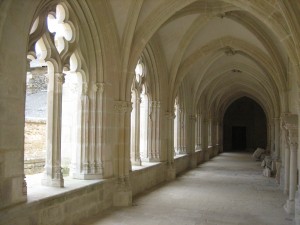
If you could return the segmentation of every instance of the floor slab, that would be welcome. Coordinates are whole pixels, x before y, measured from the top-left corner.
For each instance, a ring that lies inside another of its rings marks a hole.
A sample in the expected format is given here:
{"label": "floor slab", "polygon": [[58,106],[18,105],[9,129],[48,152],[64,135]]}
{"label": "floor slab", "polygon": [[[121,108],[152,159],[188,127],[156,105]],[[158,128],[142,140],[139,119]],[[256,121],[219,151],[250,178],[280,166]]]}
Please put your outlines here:
{"label": "floor slab", "polygon": [[259,162],[253,160],[250,154],[242,153],[224,153],[199,166],[195,169],[181,175],[175,180],[155,188],[135,198],[133,206],[119,209],[112,209],[100,215],[88,219],[82,224],[87,225],[165,225],[171,224],[174,225],[292,225],[293,221],[284,211],[283,206],[287,198],[278,187],[274,179],[262,176],[262,169]]}

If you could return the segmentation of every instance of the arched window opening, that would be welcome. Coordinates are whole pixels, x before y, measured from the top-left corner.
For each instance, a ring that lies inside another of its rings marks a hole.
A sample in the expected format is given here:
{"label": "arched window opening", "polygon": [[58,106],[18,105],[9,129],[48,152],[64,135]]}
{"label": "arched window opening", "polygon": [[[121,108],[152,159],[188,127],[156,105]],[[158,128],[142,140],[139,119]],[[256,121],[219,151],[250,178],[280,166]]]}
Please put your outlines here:
{"label": "arched window opening", "polygon": [[149,127],[148,121],[149,119],[149,97],[147,91],[147,79],[145,75],[146,74],[145,67],[141,59],[140,58],[135,69],[135,76],[133,80],[132,87],[132,98],[131,98],[133,109],[131,113],[131,161],[132,165],[140,166],[142,161],[149,161],[150,156],[148,147],[149,131],[148,133]]}
{"label": "arched window opening", "polygon": [[[25,175],[43,172],[43,176],[33,178],[27,175],[27,186],[30,187],[36,182],[42,179],[42,183],[49,186],[55,186],[62,187],[64,183],[63,175],[68,176],[73,165],[77,165],[78,142],[80,137],[81,111],[82,74],[80,70],[81,63],[76,54],[76,48],[72,47],[73,51],[75,50],[67,62],[66,52],[69,54],[68,49],[70,43],[73,42],[74,34],[72,23],[68,21],[66,8],[62,5],[58,4],[55,9],[55,11],[51,11],[46,18],[47,25],[41,34],[41,38],[36,41],[33,48],[29,46],[28,59],[30,63],[27,75],[26,104],[25,141]],[[39,26],[43,26],[42,20],[38,17],[34,22],[30,31],[30,35],[37,31]],[[31,121],[35,120],[35,126],[27,124],[31,115],[35,116]],[[27,160],[34,160],[31,165],[27,165]],[[29,147],[34,148],[36,152],[32,153]],[[42,123],[37,128],[37,122]],[[66,64],[65,69],[61,68]]]}
{"label": "arched window opening", "polygon": [[82,88],[82,75],[80,72],[76,72],[78,63],[75,54],[72,54],[70,61],[70,70],[65,72],[65,82],[63,86],[62,103],[62,124],[61,153],[62,159],[61,163],[62,165],[63,175],[66,176],[70,175],[75,171],[71,171],[76,163],[76,152],[80,129],[80,116],[81,102],[80,100]]}
{"label": "arched window opening", "polygon": [[180,131],[179,133],[180,127],[180,113],[178,97],[175,100],[174,109],[175,113],[174,126],[174,157],[178,151],[180,147],[179,143],[179,139]]}
{"label": "arched window opening", "polygon": [[25,175],[31,175],[43,172],[45,164],[46,148],[47,150],[46,139],[47,107],[47,89],[48,77],[52,75],[45,60],[47,53],[45,45],[42,39],[39,39],[35,45],[36,59],[32,55],[28,55],[29,65],[26,80],[26,90],[25,113],[24,142],[24,171]]}
{"label": "arched window opening", "polygon": [[149,104],[148,97],[146,93],[145,85],[143,85],[142,88],[141,98],[140,111],[140,143],[141,157],[142,161],[143,161],[147,160],[148,156],[148,128],[149,108]]}

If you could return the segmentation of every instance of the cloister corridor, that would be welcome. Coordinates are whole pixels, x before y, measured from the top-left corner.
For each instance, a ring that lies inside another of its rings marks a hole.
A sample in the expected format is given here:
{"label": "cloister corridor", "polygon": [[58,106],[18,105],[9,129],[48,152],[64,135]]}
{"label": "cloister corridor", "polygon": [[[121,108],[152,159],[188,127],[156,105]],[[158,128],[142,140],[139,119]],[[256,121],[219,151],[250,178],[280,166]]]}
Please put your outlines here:
{"label": "cloister corridor", "polygon": [[223,153],[211,160],[200,165],[195,169],[187,172],[177,177],[174,181],[163,184],[133,199],[133,207],[119,208],[112,209],[85,221],[82,225],[141,225],[145,224],[152,225],[232,225],[288,225],[292,224],[292,218],[287,215],[283,209],[286,197],[279,189],[273,178],[263,177],[260,162],[254,161],[249,153]]}

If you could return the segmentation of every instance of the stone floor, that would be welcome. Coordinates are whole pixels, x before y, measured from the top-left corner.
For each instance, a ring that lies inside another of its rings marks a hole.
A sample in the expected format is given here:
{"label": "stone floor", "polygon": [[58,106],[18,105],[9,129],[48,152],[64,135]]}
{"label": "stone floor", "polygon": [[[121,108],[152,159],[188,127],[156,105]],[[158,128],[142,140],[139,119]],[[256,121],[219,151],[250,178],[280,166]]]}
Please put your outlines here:
{"label": "stone floor", "polygon": [[175,181],[164,184],[134,199],[134,203],[132,207],[117,209],[113,209],[101,215],[90,218],[83,223],[85,225],[147,225],[224,225],[289,225],[293,224],[292,219],[285,213],[283,208],[286,198],[278,188],[273,178],[263,177],[259,162],[255,162],[248,153],[224,153],[203,164],[197,168],[186,173],[178,177]]}

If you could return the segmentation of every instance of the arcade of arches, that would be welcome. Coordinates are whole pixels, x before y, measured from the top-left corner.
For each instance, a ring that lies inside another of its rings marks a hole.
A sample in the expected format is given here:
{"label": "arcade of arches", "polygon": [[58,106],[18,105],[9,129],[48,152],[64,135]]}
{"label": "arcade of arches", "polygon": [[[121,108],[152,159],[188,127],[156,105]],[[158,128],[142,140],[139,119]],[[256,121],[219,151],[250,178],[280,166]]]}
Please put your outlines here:
{"label": "arcade of arches", "polygon": [[[298,148],[300,73],[300,1],[292,0],[92,0],[0,0],[0,222],[4,224],[75,224],[80,220],[114,206],[129,206],[132,202],[132,197],[162,182],[175,179],[176,175],[214,157],[223,151],[240,150],[253,151],[259,147],[264,148],[272,161],[272,174],[287,197],[286,205],[281,209],[295,218],[295,223],[300,225],[300,195],[299,182],[300,154]],[[43,173],[33,178],[24,172],[24,166],[28,156],[24,147],[24,125],[27,120],[27,101],[33,102],[33,111],[38,109],[43,102],[44,128],[42,156],[44,165]],[[45,88],[40,92],[28,95],[28,81],[32,78],[32,71],[41,70],[46,71],[41,79]],[[43,96],[44,101],[37,100],[33,96]]]}

